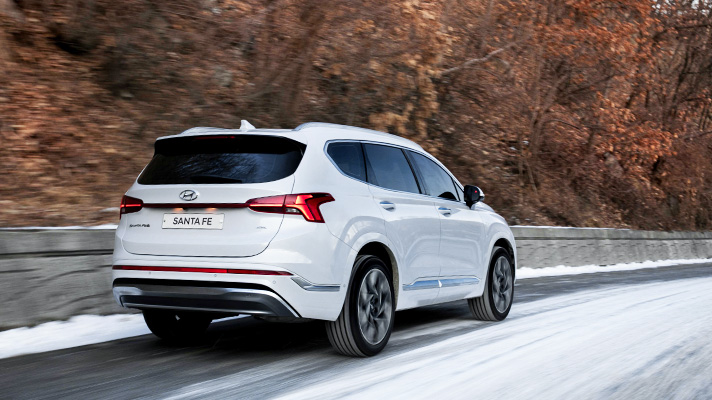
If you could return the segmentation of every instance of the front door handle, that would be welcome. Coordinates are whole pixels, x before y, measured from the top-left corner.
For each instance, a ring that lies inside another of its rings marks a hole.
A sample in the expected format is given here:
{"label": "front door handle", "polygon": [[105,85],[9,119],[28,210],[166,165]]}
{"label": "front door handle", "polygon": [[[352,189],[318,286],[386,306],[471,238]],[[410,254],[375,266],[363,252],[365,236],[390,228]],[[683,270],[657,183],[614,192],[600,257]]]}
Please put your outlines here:
{"label": "front door handle", "polygon": [[450,209],[446,207],[438,207],[438,210],[441,214],[446,215],[451,215],[451,209]]}
{"label": "front door handle", "polygon": [[391,202],[385,201],[381,201],[380,204],[385,210],[391,211],[395,210],[395,204]]}

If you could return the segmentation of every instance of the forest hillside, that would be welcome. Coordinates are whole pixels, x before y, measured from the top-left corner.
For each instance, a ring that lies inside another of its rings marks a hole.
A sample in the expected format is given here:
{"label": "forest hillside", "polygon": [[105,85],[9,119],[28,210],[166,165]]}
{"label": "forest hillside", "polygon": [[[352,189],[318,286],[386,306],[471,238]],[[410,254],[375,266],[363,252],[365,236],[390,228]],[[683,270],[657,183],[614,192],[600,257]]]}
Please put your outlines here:
{"label": "forest hillside", "polygon": [[594,0],[391,0],[160,0],[0,0],[0,227],[116,223],[120,198],[152,155],[153,140],[195,126],[238,127],[241,118],[260,128],[292,128],[305,121],[324,121],[383,130],[412,139],[437,156],[466,184],[482,186],[488,202],[512,224],[687,230],[712,230],[712,6],[709,1]]}

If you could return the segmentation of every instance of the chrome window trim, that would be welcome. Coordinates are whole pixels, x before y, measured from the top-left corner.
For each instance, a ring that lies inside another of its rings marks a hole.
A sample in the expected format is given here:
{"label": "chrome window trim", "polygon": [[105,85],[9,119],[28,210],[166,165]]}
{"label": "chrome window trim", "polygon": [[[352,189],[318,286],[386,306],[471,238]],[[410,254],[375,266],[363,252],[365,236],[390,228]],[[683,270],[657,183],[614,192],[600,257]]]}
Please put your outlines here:
{"label": "chrome window trim", "polygon": [[[323,150],[325,155],[336,169],[340,173],[347,178],[384,190],[410,195],[423,196],[430,199],[435,199],[444,201],[453,202],[460,204],[466,207],[466,203],[464,201],[449,199],[428,195],[424,193],[418,193],[410,192],[387,188],[373,184],[369,182],[358,179],[344,173],[333,159],[328,153],[328,147],[330,143],[343,142],[380,145],[392,147],[400,149],[403,151],[412,151],[434,161],[439,166],[452,178],[454,183],[462,190],[464,191],[464,187],[459,182],[447,169],[443,167],[441,163],[428,154],[409,148],[392,144],[373,141],[353,139],[334,139],[326,141]],[[419,178],[414,170],[413,172],[414,176],[418,184],[421,185]],[[407,155],[403,154],[409,162]]]}

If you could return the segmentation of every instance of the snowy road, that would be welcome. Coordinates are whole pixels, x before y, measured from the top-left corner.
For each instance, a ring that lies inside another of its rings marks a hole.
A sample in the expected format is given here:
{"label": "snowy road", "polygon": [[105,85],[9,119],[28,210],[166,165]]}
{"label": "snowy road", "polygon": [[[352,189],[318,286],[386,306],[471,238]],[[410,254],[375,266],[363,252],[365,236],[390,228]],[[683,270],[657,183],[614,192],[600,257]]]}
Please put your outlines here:
{"label": "snowy road", "polygon": [[170,348],[147,336],[0,360],[0,398],[261,398],[442,398],[535,398],[708,399],[712,397],[712,264],[687,266],[530,279],[518,282],[514,310],[504,323],[483,323],[471,320],[466,304],[462,302],[397,313],[395,332],[385,352],[372,359],[349,359],[333,354],[320,323],[268,324],[250,318],[227,321],[211,327],[209,344],[194,348]]}

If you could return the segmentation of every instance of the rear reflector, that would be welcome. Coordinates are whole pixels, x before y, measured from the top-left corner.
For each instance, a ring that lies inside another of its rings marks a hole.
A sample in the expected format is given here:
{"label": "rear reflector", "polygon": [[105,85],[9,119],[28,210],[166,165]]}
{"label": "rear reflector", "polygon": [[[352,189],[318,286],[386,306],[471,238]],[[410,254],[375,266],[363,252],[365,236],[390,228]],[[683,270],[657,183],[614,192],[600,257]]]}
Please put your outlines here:
{"label": "rear reflector", "polygon": [[291,276],[292,274],[284,271],[262,270],[240,269],[210,268],[180,267],[150,266],[128,266],[114,265],[112,269],[117,270],[149,271],[170,272],[182,272],[205,273],[221,273],[234,274],[257,275],[270,275]]}
{"label": "rear reflector", "polygon": [[141,210],[143,206],[143,200],[124,195],[121,202],[120,207],[120,219],[121,215],[131,213],[137,212]]}
{"label": "rear reflector", "polygon": [[296,194],[272,196],[252,199],[246,202],[248,208],[257,212],[287,214],[300,214],[308,221],[312,222],[323,223],[324,219],[319,208],[321,204],[336,200],[329,193],[305,193],[303,194]]}

